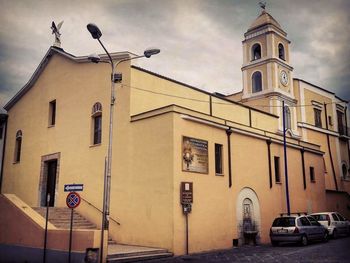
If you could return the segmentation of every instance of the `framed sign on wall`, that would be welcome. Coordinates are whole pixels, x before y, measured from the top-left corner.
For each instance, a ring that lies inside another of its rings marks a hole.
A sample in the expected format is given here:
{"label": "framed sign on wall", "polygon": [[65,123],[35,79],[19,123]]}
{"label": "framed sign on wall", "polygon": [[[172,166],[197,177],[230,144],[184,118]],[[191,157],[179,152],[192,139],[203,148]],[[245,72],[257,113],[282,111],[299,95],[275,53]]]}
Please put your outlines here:
{"label": "framed sign on wall", "polygon": [[208,141],[203,140],[189,137],[183,136],[182,141],[182,170],[185,171],[201,173],[208,174]]}

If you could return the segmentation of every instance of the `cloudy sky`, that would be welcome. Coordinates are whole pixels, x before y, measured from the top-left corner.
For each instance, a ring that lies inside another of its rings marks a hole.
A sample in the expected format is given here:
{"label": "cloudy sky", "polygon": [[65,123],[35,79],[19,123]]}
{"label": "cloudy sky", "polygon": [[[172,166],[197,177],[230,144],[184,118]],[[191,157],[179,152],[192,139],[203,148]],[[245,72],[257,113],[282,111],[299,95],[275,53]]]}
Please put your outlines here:
{"label": "cloudy sky", "polygon": [[[95,52],[102,53],[101,48],[96,40],[92,39],[86,28],[87,23],[93,22],[98,25],[103,34],[102,40],[110,52],[129,51],[140,54],[148,47],[158,47],[162,50],[160,54],[148,60],[137,61],[138,65],[153,71],[208,91],[226,94],[242,90],[242,78],[241,74],[243,34],[259,14],[258,0],[102,0],[98,1],[86,0],[55,0],[0,0],[0,108],[27,82],[54,40],[50,27],[52,21],[64,21],[62,28],[62,49],[77,56],[88,55]],[[350,29],[350,0],[267,0],[267,10],[281,25],[292,42],[291,63],[294,68],[294,77],[300,78],[337,93],[342,98],[350,100]]]}

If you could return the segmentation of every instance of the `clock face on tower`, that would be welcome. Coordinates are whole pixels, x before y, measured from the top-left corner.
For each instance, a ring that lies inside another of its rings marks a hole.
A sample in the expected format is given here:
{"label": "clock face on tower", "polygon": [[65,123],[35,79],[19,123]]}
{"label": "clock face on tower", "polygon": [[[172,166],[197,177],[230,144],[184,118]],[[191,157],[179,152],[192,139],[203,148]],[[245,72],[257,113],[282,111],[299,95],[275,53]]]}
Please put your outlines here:
{"label": "clock face on tower", "polygon": [[282,70],[280,73],[280,81],[285,87],[288,83],[288,75],[286,71]]}

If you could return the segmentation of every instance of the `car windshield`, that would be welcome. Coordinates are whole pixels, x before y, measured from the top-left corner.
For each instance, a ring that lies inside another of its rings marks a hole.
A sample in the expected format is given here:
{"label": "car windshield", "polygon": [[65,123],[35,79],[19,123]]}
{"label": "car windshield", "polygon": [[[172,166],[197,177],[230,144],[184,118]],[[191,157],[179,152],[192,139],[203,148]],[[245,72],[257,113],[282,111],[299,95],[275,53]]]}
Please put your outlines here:
{"label": "car windshield", "polygon": [[318,221],[327,221],[329,220],[329,216],[326,214],[318,214],[316,215],[312,215],[312,217],[316,219]]}
{"label": "car windshield", "polygon": [[276,218],[274,221],[272,226],[275,227],[291,227],[295,226],[295,218],[293,217],[279,217],[281,218]]}

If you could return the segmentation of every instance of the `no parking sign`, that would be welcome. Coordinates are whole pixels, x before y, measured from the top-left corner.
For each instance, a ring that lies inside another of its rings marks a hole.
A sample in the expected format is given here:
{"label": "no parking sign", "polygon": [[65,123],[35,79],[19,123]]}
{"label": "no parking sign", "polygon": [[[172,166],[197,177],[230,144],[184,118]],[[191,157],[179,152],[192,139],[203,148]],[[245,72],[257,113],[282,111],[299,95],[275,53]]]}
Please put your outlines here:
{"label": "no parking sign", "polygon": [[66,201],[66,205],[67,203],[68,208],[74,209],[74,208],[78,207],[81,201],[81,198],[79,194],[75,192],[70,192],[67,196]]}

